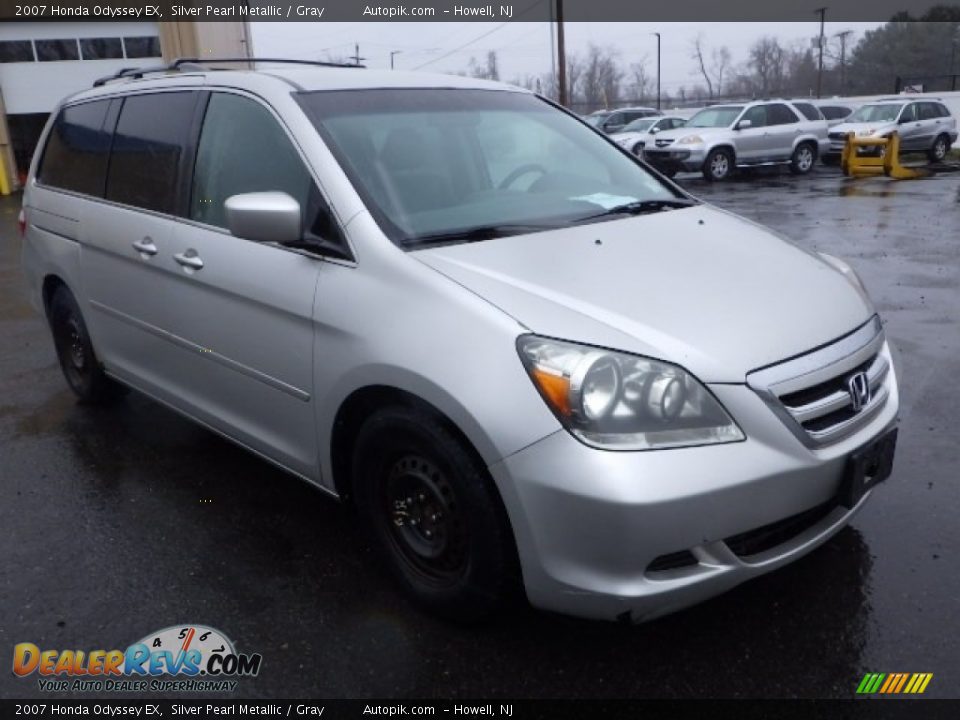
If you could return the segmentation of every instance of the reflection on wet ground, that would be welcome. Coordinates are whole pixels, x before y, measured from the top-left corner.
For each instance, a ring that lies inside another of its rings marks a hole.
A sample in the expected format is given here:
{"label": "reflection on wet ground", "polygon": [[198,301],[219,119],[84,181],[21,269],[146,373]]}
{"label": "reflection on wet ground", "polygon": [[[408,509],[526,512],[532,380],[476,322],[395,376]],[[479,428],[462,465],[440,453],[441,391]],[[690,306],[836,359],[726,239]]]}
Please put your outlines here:
{"label": "reflection on wet ground", "polygon": [[[958,258],[960,176],[894,183],[877,177],[853,183],[828,170],[802,178],[767,174],[717,185],[681,177],[680,182],[703,199],[774,227],[803,246],[849,258],[878,302],[899,358],[903,389],[903,427],[895,474],[850,526],[813,555],[696,608],[638,627],[579,621],[522,608],[479,629],[454,627],[425,616],[402,600],[361,541],[350,513],[307,486],[135,393],[109,411],[78,407],[65,389],[43,321],[28,310],[19,278],[15,213],[0,213],[0,522],[4,562],[0,565],[0,650],[26,640],[50,648],[122,647],[152,630],[187,621],[219,627],[243,649],[264,654],[262,675],[240,686],[241,696],[414,697],[850,696],[865,671],[924,671],[936,674],[927,695],[954,695],[960,683],[955,636],[960,577],[957,571],[958,455],[955,426],[960,398],[960,286]],[[36,685],[0,675],[0,696],[37,695]]]}

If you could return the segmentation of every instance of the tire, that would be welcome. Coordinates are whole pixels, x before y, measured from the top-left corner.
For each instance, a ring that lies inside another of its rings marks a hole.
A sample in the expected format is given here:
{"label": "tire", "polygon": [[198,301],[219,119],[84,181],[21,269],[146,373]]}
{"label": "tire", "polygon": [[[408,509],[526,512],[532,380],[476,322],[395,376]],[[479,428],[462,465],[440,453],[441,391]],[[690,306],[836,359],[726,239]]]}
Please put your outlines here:
{"label": "tire", "polygon": [[702,172],[705,179],[712,182],[721,181],[727,179],[733,170],[734,159],[731,150],[724,148],[718,148],[709,153],[704,163]]}
{"label": "tire", "polygon": [[810,173],[816,162],[817,156],[817,152],[811,143],[803,142],[796,147],[791,157],[789,168],[791,173],[795,175],[804,175]]}
{"label": "tire", "polygon": [[503,608],[517,595],[519,574],[513,537],[502,502],[482,463],[436,415],[415,407],[390,407],[375,412],[363,425],[358,433],[353,458],[353,488],[360,517],[395,578],[416,602],[433,613],[455,621],[475,622]]}
{"label": "tire", "polygon": [[943,162],[950,148],[950,141],[948,135],[942,134],[935,139],[934,143],[928,153],[929,162],[936,163]]}
{"label": "tire", "polygon": [[72,293],[63,286],[55,291],[50,303],[50,325],[59,362],[67,383],[82,405],[106,405],[114,402],[127,393],[127,389],[105,375],[95,353],[80,309]]}
{"label": "tire", "polygon": [[642,157],[644,152],[645,144],[640,142],[635,144],[631,149],[632,154],[638,157]]}

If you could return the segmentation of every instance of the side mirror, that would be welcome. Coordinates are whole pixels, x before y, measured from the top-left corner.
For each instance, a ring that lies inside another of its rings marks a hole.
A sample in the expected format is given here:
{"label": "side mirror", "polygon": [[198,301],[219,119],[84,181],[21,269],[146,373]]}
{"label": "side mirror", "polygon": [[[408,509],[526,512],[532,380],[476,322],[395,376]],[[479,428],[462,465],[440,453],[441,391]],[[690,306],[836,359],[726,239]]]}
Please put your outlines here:
{"label": "side mirror", "polygon": [[228,229],[236,237],[258,242],[290,243],[301,239],[302,234],[300,205],[294,198],[284,192],[257,192],[234,195],[225,200],[225,210]]}
{"label": "side mirror", "polygon": [[650,134],[656,134],[660,132],[661,128],[658,127],[654,127],[649,130]]}
{"label": "side mirror", "polygon": [[752,125],[752,121],[747,119],[739,121],[735,127],[736,130],[749,129]]}

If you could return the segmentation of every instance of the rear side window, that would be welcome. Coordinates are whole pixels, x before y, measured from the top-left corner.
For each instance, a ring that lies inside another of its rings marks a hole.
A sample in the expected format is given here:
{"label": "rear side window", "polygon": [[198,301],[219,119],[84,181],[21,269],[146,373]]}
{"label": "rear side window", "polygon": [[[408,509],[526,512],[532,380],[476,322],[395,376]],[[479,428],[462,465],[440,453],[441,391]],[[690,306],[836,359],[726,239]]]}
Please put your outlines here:
{"label": "rear side window", "polygon": [[798,119],[794,112],[788,106],[781,104],[772,104],[767,107],[767,119],[769,125],[779,125],[797,123]]}
{"label": "rear side window", "polygon": [[935,103],[939,113],[939,117],[949,117],[950,113],[946,106],[940,103]]}
{"label": "rear side window", "polygon": [[822,106],[820,109],[825,118],[829,120],[840,119],[847,117],[852,111],[850,108],[839,106]]}
{"label": "rear side window", "polygon": [[814,105],[807,103],[794,103],[794,107],[808,120],[814,121],[822,119],[820,113]]}
{"label": "rear side window", "polygon": [[42,184],[98,197],[103,197],[110,148],[111,132],[105,127],[110,101],[104,100],[70,106],[61,110],[50,132],[36,179]]}
{"label": "rear side window", "polygon": [[934,119],[940,116],[938,109],[934,103],[931,102],[919,103],[919,116],[921,120]]}
{"label": "rear side window", "polygon": [[187,151],[197,94],[193,92],[172,92],[129,96],[124,100],[116,130],[107,181],[107,199],[121,203],[170,214],[176,214],[181,183],[180,178],[181,163]]}

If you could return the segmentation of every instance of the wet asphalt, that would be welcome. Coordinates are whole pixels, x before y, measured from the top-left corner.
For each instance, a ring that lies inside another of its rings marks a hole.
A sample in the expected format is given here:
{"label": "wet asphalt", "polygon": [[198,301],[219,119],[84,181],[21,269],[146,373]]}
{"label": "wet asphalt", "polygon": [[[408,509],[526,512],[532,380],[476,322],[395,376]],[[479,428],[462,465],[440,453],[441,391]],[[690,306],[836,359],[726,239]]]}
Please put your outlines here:
{"label": "wet asphalt", "polygon": [[[933,672],[927,696],[960,696],[960,550],[957,422],[960,418],[960,173],[898,183],[880,178],[849,180],[826,168],[802,179],[774,172],[712,186],[692,176],[679,182],[704,199],[770,226],[804,246],[848,258],[872,293],[900,359],[902,426],[894,474],[851,525],[811,556],[687,611],[636,628],[567,618],[522,608],[483,627],[460,628],[422,614],[399,594],[361,540],[352,515],[319,492],[135,393],[109,411],[77,407],[60,374],[46,325],[26,301],[19,270],[20,237],[14,228],[19,197],[0,200],[0,666],[8,667],[14,643],[29,641],[46,648],[123,648],[152,631],[175,624],[200,623],[221,629],[242,651],[263,653],[261,674],[240,684],[236,697],[404,698],[591,697],[850,697],[865,672]],[[0,697],[40,697],[36,683],[0,672]]]}

